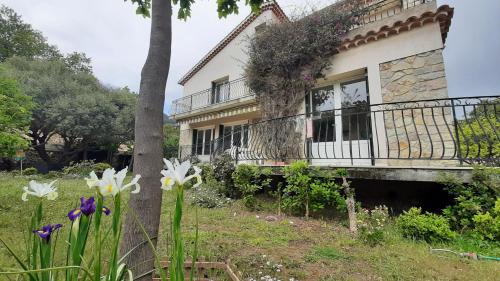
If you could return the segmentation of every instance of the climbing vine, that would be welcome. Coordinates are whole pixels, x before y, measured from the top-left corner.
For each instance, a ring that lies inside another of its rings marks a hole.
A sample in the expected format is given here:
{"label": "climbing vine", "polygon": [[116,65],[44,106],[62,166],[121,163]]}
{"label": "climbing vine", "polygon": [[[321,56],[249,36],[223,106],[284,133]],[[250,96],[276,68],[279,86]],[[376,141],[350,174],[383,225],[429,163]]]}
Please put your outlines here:
{"label": "climbing vine", "polygon": [[363,6],[364,0],[346,0],[298,19],[270,25],[256,33],[250,41],[249,60],[246,69],[248,84],[255,94],[260,105],[263,119],[269,119],[292,115],[296,113],[306,94],[312,89],[317,79],[323,77],[323,71],[329,67],[331,58],[336,52],[341,42],[349,30],[357,24],[364,10]]}
{"label": "climbing vine", "polygon": [[331,64],[330,60],[337,50],[348,31],[358,24],[364,13],[364,0],[345,0],[297,19],[270,25],[256,32],[255,36],[250,40],[249,57],[246,70],[248,85],[255,94],[261,110],[263,120],[275,119],[267,122],[260,122],[254,126],[255,133],[264,139],[265,146],[261,150],[268,155],[273,155],[274,160],[285,161],[302,158],[304,147],[300,147],[304,125],[304,118],[281,118],[296,114],[306,95],[316,85],[316,80],[323,77],[323,73]]}

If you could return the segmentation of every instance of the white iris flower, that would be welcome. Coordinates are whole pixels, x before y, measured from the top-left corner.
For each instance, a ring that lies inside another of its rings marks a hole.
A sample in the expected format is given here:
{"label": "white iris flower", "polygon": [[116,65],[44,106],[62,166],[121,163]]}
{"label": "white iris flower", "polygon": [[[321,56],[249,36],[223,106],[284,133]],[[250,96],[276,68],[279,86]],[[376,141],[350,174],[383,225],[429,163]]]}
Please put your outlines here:
{"label": "white iris flower", "polygon": [[135,186],[135,190],[131,191],[131,193],[138,193],[140,190],[140,186],[138,182],[141,177],[140,175],[136,175],[129,184],[123,184],[127,173],[128,166],[117,173],[113,168],[106,169],[103,173],[102,179],[98,178],[94,171],[90,172],[89,178],[85,178],[87,185],[91,188],[98,187],[99,191],[102,196],[107,196],[111,195],[114,196],[132,186]]}
{"label": "white iris flower", "polygon": [[188,172],[191,167],[191,163],[187,160],[180,164],[176,158],[174,163],[166,159],[163,160],[168,170],[162,170],[161,173],[163,176],[161,180],[161,188],[165,190],[171,190],[174,184],[182,185],[194,178],[198,181],[192,187],[197,187],[202,183],[201,174],[201,169],[196,166],[192,166],[195,172],[193,175],[186,176]]}
{"label": "white iris flower", "polygon": [[57,188],[53,186],[56,181],[56,180],[53,181],[49,183],[39,183],[33,180],[29,182],[28,186],[23,188],[24,192],[22,195],[22,200],[24,201],[28,201],[27,197],[28,195],[35,196],[41,198],[45,197],[49,200],[54,200],[58,197]]}

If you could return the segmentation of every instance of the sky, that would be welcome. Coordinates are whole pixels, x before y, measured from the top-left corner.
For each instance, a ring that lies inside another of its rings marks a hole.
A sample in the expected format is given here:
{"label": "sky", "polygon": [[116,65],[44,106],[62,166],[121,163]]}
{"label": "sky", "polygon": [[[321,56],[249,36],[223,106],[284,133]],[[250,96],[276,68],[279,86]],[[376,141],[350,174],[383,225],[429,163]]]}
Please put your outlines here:
{"label": "sky", "polygon": [[[141,68],[146,58],[149,42],[150,20],[135,14],[135,7],[129,1],[113,0],[0,0],[0,3],[11,7],[36,29],[41,31],[51,44],[57,45],[62,52],[67,53],[76,51],[85,53],[91,58],[94,73],[102,83],[117,87],[127,86],[138,93]],[[445,64],[450,96],[500,95],[500,18],[498,14],[500,7],[500,0],[438,0],[438,5],[447,4],[456,8],[444,52]],[[192,17],[185,22],[174,18],[173,25],[172,58],[166,92],[165,112],[169,114],[171,102],[182,95],[182,86],[176,84],[178,80],[225,36],[249,14],[249,8],[245,7],[240,8],[240,13],[223,19],[217,17],[215,0],[197,0],[192,7]],[[319,8],[333,2],[333,0],[278,0],[279,4],[288,15],[312,6]]]}

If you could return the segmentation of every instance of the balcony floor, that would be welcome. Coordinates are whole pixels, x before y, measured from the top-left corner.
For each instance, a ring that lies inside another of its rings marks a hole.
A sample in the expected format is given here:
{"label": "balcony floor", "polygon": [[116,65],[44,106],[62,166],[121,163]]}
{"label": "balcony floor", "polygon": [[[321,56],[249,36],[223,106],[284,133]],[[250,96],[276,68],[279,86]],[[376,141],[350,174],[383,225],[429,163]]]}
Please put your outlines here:
{"label": "balcony floor", "polygon": [[[349,178],[376,180],[406,181],[413,182],[436,182],[440,174],[445,173],[453,174],[464,182],[467,183],[471,182],[473,167],[424,167],[402,166],[318,166],[323,170],[333,170],[341,168],[345,168],[348,172]],[[269,165],[268,167],[272,168],[277,175],[281,174],[281,167]]]}

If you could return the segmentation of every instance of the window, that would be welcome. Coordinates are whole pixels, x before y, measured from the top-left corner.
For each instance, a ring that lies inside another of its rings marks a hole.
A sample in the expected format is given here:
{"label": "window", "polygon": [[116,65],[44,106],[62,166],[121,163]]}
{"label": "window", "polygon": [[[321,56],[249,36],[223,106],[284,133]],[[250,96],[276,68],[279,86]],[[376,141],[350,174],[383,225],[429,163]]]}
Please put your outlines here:
{"label": "window", "polygon": [[193,130],[193,147],[192,151],[194,155],[210,155],[212,146],[212,139],[213,129],[199,130],[194,129],[196,130]]}
{"label": "window", "polygon": [[220,80],[212,82],[211,103],[212,104],[223,102],[230,99],[230,89],[229,78],[225,78]]}
{"label": "window", "polygon": [[369,91],[366,78],[362,78],[364,79],[347,82],[341,84],[342,100],[342,135],[344,141],[360,140],[369,139],[370,125]]}
{"label": "window", "polygon": [[314,89],[306,100],[306,108],[309,116],[313,117],[312,125],[313,135],[313,142],[330,142],[335,141],[335,130],[334,91],[333,86],[329,86],[321,88]]}
{"label": "window", "polygon": [[223,131],[224,131],[223,136],[223,146],[224,150],[230,149],[232,147],[245,147],[245,149],[248,145],[248,133],[249,129],[248,124],[243,124],[245,125],[224,126]]}

